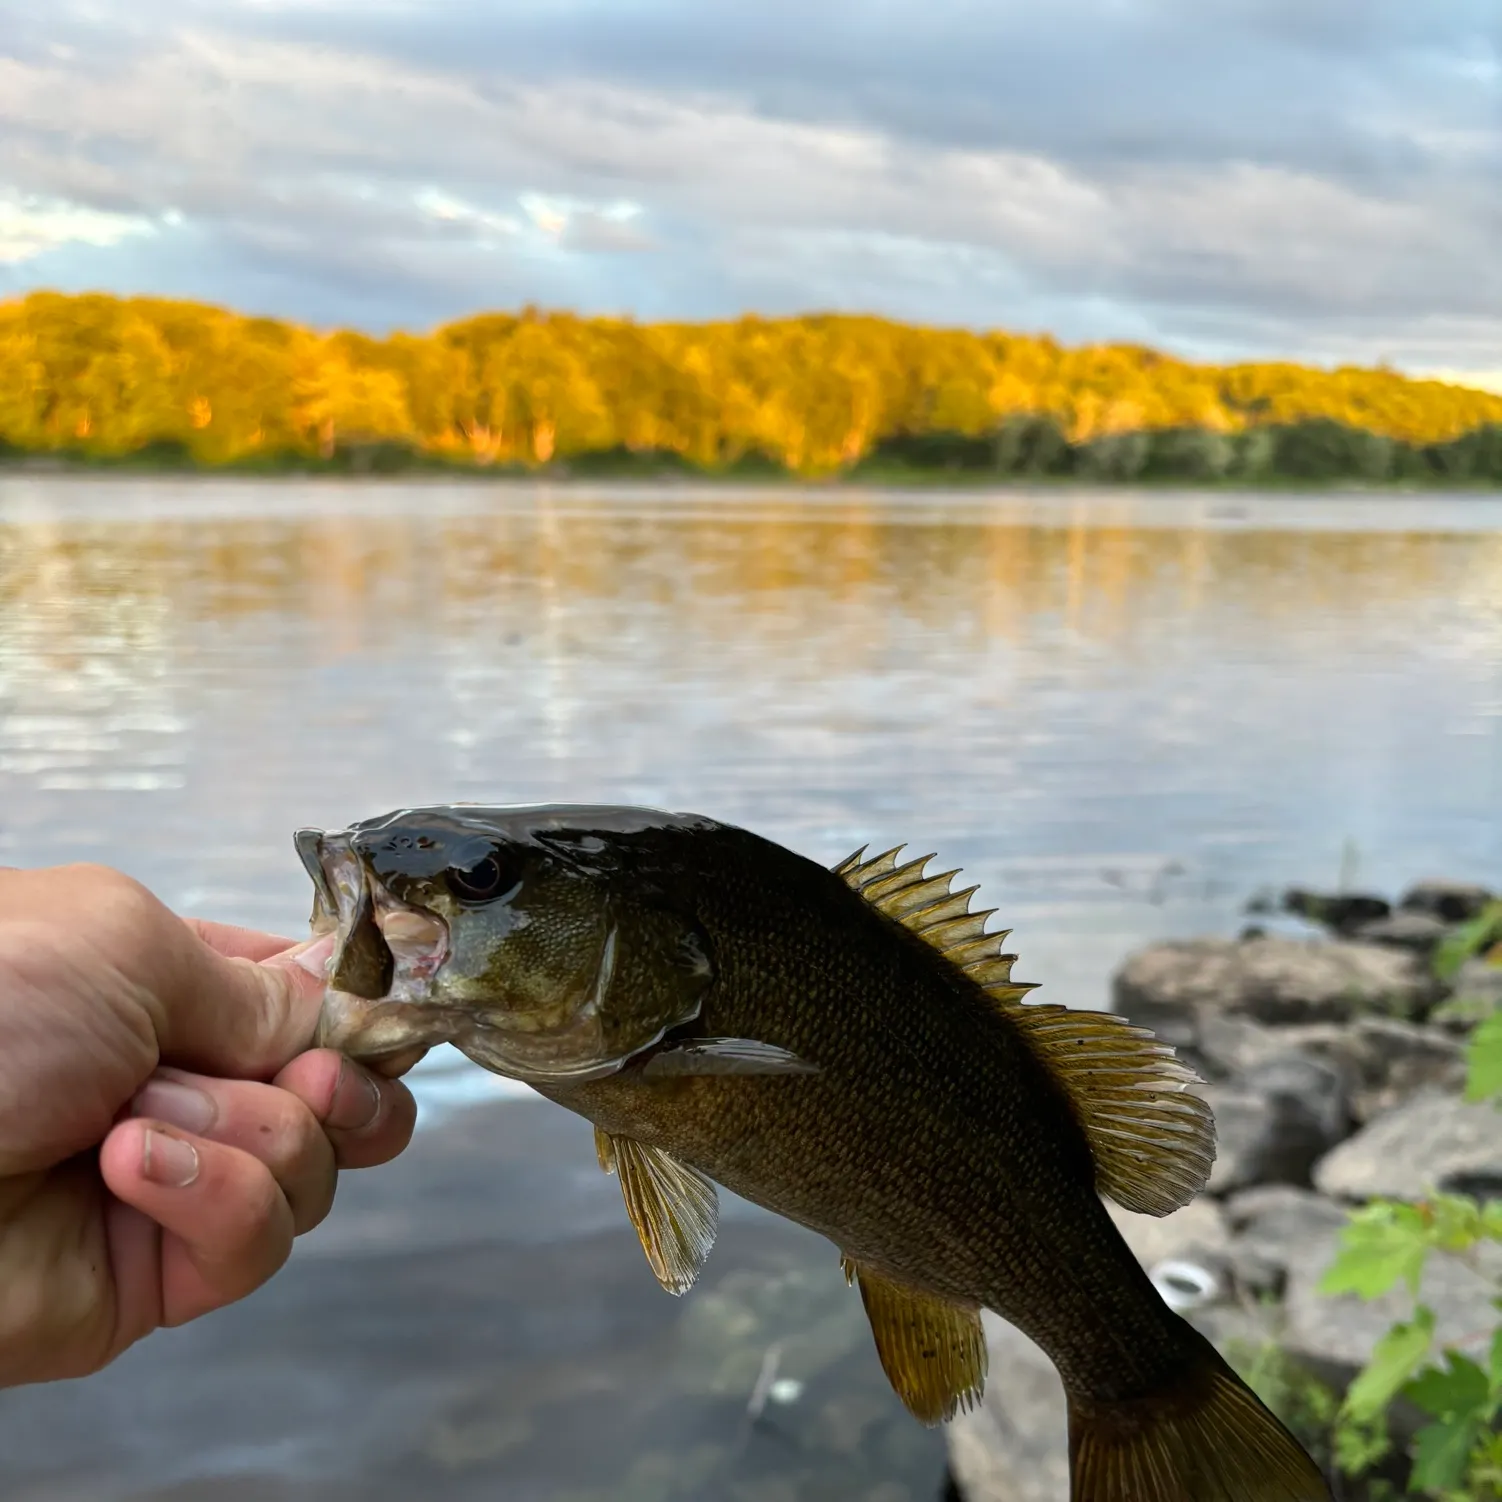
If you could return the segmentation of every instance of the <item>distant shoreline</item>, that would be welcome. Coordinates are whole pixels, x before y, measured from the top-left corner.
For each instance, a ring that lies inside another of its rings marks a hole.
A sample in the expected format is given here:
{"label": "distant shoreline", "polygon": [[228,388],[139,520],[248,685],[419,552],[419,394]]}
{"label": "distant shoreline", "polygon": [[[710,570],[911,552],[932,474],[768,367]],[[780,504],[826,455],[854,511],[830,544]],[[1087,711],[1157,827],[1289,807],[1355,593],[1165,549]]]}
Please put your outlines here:
{"label": "distant shoreline", "polygon": [[833,475],[810,476],[766,465],[705,470],[688,464],[616,463],[585,460],[537,466],[463,464],[419,452],[400,458],[363,455],[357,450],[328,461],[299,456],[264,461],[217,464],[169,461],[136,455],[79,457],[68,455],[0,456],[0,484],[8,477],[281,481],[341,481],[489,485],[501,488],[549,484],[567,487],[606,483],[675,488],[815,490],[833,492],[845,490],[1071,492],[1084,488],[1099,491],[1176,493],[1208,491],[1249,496],[1270,494],[1502,496],[1502,482],[1485,477],[1405,476],[1379,478],[1259,475],[1120,477],[1090,473],[1014,474],[976,468],[934,468],[886,463],[863,464]]}

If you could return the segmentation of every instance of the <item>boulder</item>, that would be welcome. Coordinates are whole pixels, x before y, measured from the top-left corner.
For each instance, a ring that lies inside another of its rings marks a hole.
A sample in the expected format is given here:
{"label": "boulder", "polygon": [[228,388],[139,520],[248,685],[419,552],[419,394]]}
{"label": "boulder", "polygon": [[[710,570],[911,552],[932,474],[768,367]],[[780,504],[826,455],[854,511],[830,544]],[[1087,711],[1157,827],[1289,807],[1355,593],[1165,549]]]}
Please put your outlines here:
{"label": "boulder", "polygon": [[1234,1194],[1225,1207],[1226,1222],[1232,1233],[1228,1261],[1237,1289],[1250,1297],[1281,1294],[1285,1284],[1288,1266],[1297,1248],[1310,1241],[1325,1238],[1345,1225],[1348,1214],[1343,1206],[1309,1190],[1286,1184],[1267,1184]]}
{"label": "boulder", "polygon": [[1417,882],[1403,897],[1398,907],[1405,911],[1429,914],[1449,924],[1465,922],[1477,916],[1496,897],[1484,887],[1477,884],[1434,879]]}
{"label": "boulder", "polygon": [[1320,894],[1297,888],[1291,888],[1284,892],[1281,904],[1284,910],[1342,934],[1349,934],[1361,925],[1385,918],[1391,911],[1391,904],[1385,899],[1374,895],[1353,893]]}
{"label": "boulder", "polygon": [[[1343,1385],[1367,1360],[1377,1342],[1394,1323],[1412,1318],[1414,1302],[1405,1284],[1370,1302],[1351,1296],[1335,1296],[1319,1293],[1319,1284],[1337,1253],[1339,1232],[1333,1230],[1296,1245],[1288,1259],[1283,1341],[1287,1351],[1333,1383]],[[1434,1253],[1428,1260],[1420,1286],[1420,1300],[1436,1312],[1436,1338],[1439,1344],[1461,1342],[1474,1357],[1484,1357],[1484,1342],[1477,1344],[1477,1332],[1489,1332],[1497,1320],[1490,1302],[1497,1280],[1502,1278],[1502,1248],[1489,1243],[1481,1248],[1475,1269],[1453,1257]]]}
{"label": "boulder", "polygon": [[1186,1057],[1191,1056],[1206,1078],[1213,1081],[1231,1080],[1263,1060],[1289,1047],[1287,1034],[1297,1029],[1270,1028],[1242,1015],[1209,1012],[1200,1017],[1194,1045],[1184,1050]]}
{"label": "boulder", "polygon": [[1444,1012],[1457,1014],[1466,1025],[1472,1025],[1502,1006],[1502,964],[1483,957],[1475,957],[1465,962],[1452,979],[1452,999],[1445,1004]]}
{"label": "boulder", "polygon": [[1370,1122],[1322,1158],[1313,1171],[1314,1186],[1323,1194],[1355,1201],[1381,1196],[1416,1202],[1434,1191],[1466,1193],[1482,1198],[1502,1196],[1502,1114],[1490,1104],[1469,1105],[1452,1096],[1426,1091]]}
{"label": "boulder", "polygon": [[1464,1084],[1464,1046],[1445,1030],[1384,1017],[1362,1017],[1347,1025],[1321,1023],[1271,1028],[1239,1016],[1213,1015],[1203,1019],[1196,1048],[1186,1051],[1211,1079],[1243,1085],[1259,1065],[1278,1054],[1291,1051],[1318,1059],[1338,1071],[1343,1081],[1351,1117],[1362,1123],[1429,1086],[1458,1092]]}
{"label": "boulder", "polygon": [[1401,910],[1378,919],[1358,925],[1351,931],[1353,938],[1366,943],[1386,944],[1412,950],[1424,956],[1430,956],[1451,930],[1451,926],[1434,914],[1413,910]]}
{"label": "boulder", "polygon": [[1114,1009],[1138,1024],[1154,1029],[1166,1042],[1193,1048],[1202,1019],[1218,1014],[1242,1016],[1271,1025],[1348,1021],[1360,1015],[1421,1016],[1435,997],[1436,985],[1424,965],[1414,953],[1389,946],[1339,941],[1307,941],[1268,936],[1242,941],[1207,939],[1159,944],[1140,951],[1125,963],[1113,980]]}
{"label": "boulder", "polygon": [[1221,1195],[1263,1183],[1309,1184],[1312,1166],[1342,1139],[1349,1124],[1345,1075],[1336,1067],[1304,1053],[1284,1052],[1266,1057],[1242,1073],[1234,1085],[1205,1085],[1204,1092],[1216,1116],[1217,1154],[1207,1189]]}
{"label": "boulder", "polygon": [[1352,1116],[1362,1124],[1390,1111],[1419,1093],[1436,1089],[1458,1094],[1465,1088],[1466,1063],[1463,1045],[1441,1029],[1411,1024],[1388,1018],[1363,1018],[1351,1028],[1355,1050],[1362,1067],[1362,1080],[1352,1099]]}

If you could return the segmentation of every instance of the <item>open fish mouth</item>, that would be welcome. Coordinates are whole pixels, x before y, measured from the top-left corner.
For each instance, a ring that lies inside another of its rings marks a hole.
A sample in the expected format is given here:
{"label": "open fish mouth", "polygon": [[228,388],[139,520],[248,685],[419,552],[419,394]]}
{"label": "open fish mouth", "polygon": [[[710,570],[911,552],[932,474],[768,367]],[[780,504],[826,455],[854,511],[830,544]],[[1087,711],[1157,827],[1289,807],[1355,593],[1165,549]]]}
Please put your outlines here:
{"label": "open fish mouth", "polygon": [[434,913],[399,901],[370,871],[353,847],[349,832],[332,834],[305,828],[295,834],[296,850],[315,888],[311,928],[315,935],[334,932],[337,942],[330,964],[315,1046],[337,1048],[357,1058],[372,1058],[430,1040],[414,1037],[414,1008],[431,995],[433,979],[450,954],[449,926]]}

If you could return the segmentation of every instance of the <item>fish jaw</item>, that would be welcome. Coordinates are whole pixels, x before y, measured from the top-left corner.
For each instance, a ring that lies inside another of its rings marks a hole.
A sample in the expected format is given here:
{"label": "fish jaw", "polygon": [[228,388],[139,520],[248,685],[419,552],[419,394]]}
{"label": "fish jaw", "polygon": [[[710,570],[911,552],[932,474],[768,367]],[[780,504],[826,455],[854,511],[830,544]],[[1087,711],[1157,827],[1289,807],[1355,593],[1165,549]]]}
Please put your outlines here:
{"label": "fish jaw", "polygon": [[654,898],[641,902],[630,880],[611,884],[609,835],[640,833],[674,817],[643,810],[449,805],[402,809],[334,833],[300,830],[294,843],[314,886],[313,932],[335,934],[318,1039],[364,1060],[448,1041],[490,1071],[533,1084],[582,1082],[609,1076],[662,1043],[670,1030],[695,1021],[715,972],[706,940],[689,912]]}
{"label": "fish jaw", "polygon": [[444,1008],[431,1006],[436,977],[450,951],[448,927],[436,914],[401,903],[371,874],[355,849],[349,831],[330,834],[315,830],[299,830],[295,838],[297,852],[315,887],[311,929],[314,935],[336,934],[314,1045],[337,1049],[356,1059],[367,1060],[451,1040],[457,1020]]}

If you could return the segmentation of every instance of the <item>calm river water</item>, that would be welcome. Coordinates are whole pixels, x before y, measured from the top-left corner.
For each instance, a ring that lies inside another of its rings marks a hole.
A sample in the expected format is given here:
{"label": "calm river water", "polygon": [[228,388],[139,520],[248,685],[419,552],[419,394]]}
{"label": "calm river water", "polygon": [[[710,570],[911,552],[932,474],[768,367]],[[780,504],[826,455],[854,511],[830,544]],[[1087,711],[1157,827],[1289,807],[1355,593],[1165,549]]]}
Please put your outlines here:
{"label": "calm river water", "polygon": [[[1264,885],[1354,880],[1387,891],[1426,873],[1497,880],[1502,853],[1502,498],[814,491],[113,480],[0,477],[0,863],[23,865],[91,858],[124,866],[181,909],[297,934],[309,896],[289,835],[421,801],[613,801],[690,809],[745,824],[827,862],[862,844],[914,843],[979,879],[1043,998],[1098,1006],[1125,951],[1157,936],[1234,931],[1245,900]],[[418,1080],[429,1124],[460,1100],[504,1093],[498,1081],[436,1055]]]}

